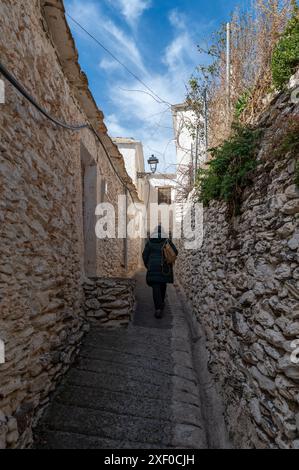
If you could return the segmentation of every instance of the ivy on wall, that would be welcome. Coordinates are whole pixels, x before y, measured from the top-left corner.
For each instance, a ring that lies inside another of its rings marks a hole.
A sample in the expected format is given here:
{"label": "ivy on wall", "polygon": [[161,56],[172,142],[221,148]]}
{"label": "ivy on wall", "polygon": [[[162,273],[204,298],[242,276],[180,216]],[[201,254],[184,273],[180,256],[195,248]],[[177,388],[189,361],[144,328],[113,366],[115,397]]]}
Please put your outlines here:
{"label": "ivy on wall", "polygon": [[277,44],[274,50],[271,63],[273,84],[277,89],[282,90],[296,70],[299,64],[299,22],[298,7],[294,7],[294,14],[290,20],[286,29]]}
{"label": "ivy on wall", "polygon": [[196,186],[199,201],[206,205],[212,200],[222,200],[233,205],[236,213],[239,207],[242,193],[244,189],[252,180],[252,173],[257,165],[256,159],[258,147],[260,141],[261,131],[235,124],[233,128],[232,136],[219,147],[211,149],[212,158],[206,168],[201,168],[198,172]]}

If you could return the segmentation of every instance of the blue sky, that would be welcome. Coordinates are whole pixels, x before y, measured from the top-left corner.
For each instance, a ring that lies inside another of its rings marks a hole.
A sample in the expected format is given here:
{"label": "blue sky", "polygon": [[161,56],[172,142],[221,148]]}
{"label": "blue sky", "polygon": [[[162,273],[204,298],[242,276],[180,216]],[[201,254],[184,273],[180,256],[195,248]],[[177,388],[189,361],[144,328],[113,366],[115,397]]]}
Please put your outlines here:
{"label": "blue sky", "polygon": [[[185,101],[186,85],[197,64],[207,59],[198,53],[197,46],[207,40],[212,32],[218,28],[221,23],[228,20],[231,12],[242,1],[234,0],[65,0],[66,11],[82,24],[89,32],[95,36],[133,72],[167,103],[176,104]],[[99,107],[104,112],[109,134],[114,137],[132,137],[143,142],[146,159],[154,152],[161,161],[160,171],[170,171],[174,169],[171,165],[175,162],[175,154],[171,113],[168,104],[158,102],[147,94],[147,90],[128,73],[91,39],[69,20],[79,53],[79,61],[89,80],[91,89]]]}

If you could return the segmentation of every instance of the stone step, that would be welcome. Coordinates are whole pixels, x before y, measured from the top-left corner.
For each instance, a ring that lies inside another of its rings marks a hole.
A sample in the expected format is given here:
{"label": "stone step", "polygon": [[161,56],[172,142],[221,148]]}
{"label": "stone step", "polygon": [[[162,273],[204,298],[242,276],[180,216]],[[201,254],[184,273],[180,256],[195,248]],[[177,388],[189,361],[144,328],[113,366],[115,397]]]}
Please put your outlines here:
{"label": "stone step", "polygon": [[108,373],[119,377],[121,380],[136,379],[141,382],[146,382],[158,385],[166,381],[171,382],[173,379],[178,378],[183,380],[193,386],[197,384],[195,377],[192,370],[181,367],[169,368],[169,370],[163,370],[152,367],[152,368],[147,365],[144,367],[137,365],[114,362],[110,362],[107,360],[100,360],[88,358],[81,358],[77,362],[75,368],[82,371],[94,372],[100,374]]}
{"label": "stone step", "polygon": [[101,335],[93,334],[85,338],[82,345],[83,347],[90,344],[108,348],[111,347],[118,347],[124,349],[130,350],[131,347],[136,347],[142,349],[147,349],[147,347],[161,351],[161,354],[165,353],[165,354],[169,353],[172,341],[172,337],[162,337],[156,336],[150,337],[138,334],[129,334],[125,337],[118,337],[114,338],[110,336],[111,337],[106,338]]}
{"label": "stone step", "polygon": [[[145,449],[190,448],[206,444],[203,436],[201,411],[198,398],[198,386],[190,358],[190,344],[186,344],[186,334],[181,334],[180,323],[167,309],[165,321],[159,322],[153,316],[152,302],[150,290],[146,288],[145,295],[139,298],[136,322],[130,325],[128,329],[108,330],[93,326],[85,338],[78,358],[54,396],[52,403],[39,426],[37,447],[47,449]],[[144,287],[139,285],[139,295]]]}
{"label": "stone step", "polygon": [[128,336],[137,336],[149,339],[158,338],[170,339],[172,336],[172,331],[168,329],[160,329],[159,326],[160,325],[159,321],[155,319],[156,328],[153,328],[139,325],[135,325],[131,324],[129,327],[128,332]]}
{"label": "stone step", "polygon": [[67,385],[56,397],[56,402],[69,406],[73,406],[77,407],[122,414],[124,412],[132,416],[154,419],[164,421],[172,421],[172,414],[170,406],[170,402],[171,396],[165,396],[163,400],[152,395],[152,399],[143,397],[141,401],[134,393],[125,391],[121,392],[94,389],[83,386],[75,386]]}
{"label": "stone step", "polygon": [[135,394],[139,399],[155,397],[161,399],[166,396],[171,396],[173,386],[171,381],[162,381],[158,384],[155,384],[148,381],[143,377],[138,381],[137,377],[128,378],[120,375],[112,374],[108,371],[100,374],[98,373],[84,371],[76,369],[72,369],[68,374],[67,380],[70,385],[80,386],[82,385],[99,390],[103,389],[109,391],[123,392]]}
{"label": "stone step", "polygon": [[178,365],[174,367],[172,362],[170,362],[168,368],[163,365],[149,361],[142,362],[132,361],[129,364],[125,362],[108,359],[106,356],[99,359],[88,356],[78,358],[75,367],[80,370],[86,370],[92,372],[97,372],[99,373],[105,371],[116,375],[121,374],[121,376],[125,376],[125,379],[137,377],[139,381],[141,376],[146,380],[155,383],[161,382],[161,375],[164,380],[171,380],[175,377],[179,377],[193,383],[197,383],[193,371],[189,368],[183,365]]}
{"label": "stone step", "polygon": [[122,414],[63,405],[54,402],[44,420],[44,430],[72,433],[111,439],[118,441],[143,442],[151,444],[171,446],[172,440],[172,433],[173,427],[171,423],[166,421],[130,416],[124,409]]}
{"label": "stone step", "polygon": [[[144,343],[130,342],[130,345],[126,342],[119,342],[117,343],[113,342],[109,343],[105,342],[101,343],[94,341],[89,341],[88,344],[84,345],[83,348],[93,348],[99,352],[99,355],[103,351],[107,351],[119,353],[125,353],[138,356],[149,358],[157,358],[165,360],[171,360],[172,356],[169,349],[169,345],[154,344]],[[179,346],[184,349],[180,350],[185,351],[184,345],[182,343]]]}
{"label": "stone step", "polygon": [[175,345],[176,349],[183,351],[190,351],[190,345],[186,343],[186,339],[168,338],[164,338],[162,341],[160,337],[147,338],[144,340],[142,335],[136,334],[121,338],[116,340],[112,338],[95,337],[89,337],[88,342],[84,342],[83,345],[87,344],[94,347],[102,347],[114,350],[114,349],[119,350],[137,350],[144,351],[142,350],[158,352],[166,356],[171,354],[170,347],[171,345]]}
{"label": "stone step", "polygon": [[89,332],[85,338],[86,341],[97,339],[104,341],[109,340],[120,341],[124,340],[129,343],[135,339],[149,340],[162,339],[170,340],[172,336],[172,332],[168,330],[161,330],[157,328],[148,328],[140,326],[130,325],[128,329],[105,329],[92,326]]}
{"label": "stone step", "polygon": [[135,364],[145,363],[154,364],[161,364],[164,368],[164,366],[169,369],[172,365],[172,357],[170,353],[166,355],[162,354],[159,350],[146,350],[145,348],[139,349],[133,345],[126,349],[121,347],[121,349],[116,346],[115,348],[106,348],[105,345],[99,346],[90,345],[86,345],[81,349],[80,356],[83,357],[89,357],[92,359],[98,359],[109,360],[111,357],[117,361],[122,361],[126,364],[130,364],[132,361],[137,363]]}
{"label": "stone step", "polygon": [[[148,379],[142,375],[139,379],[135,376],[130,378],[119,374],[112,374],[108,371],[102,373],[92,372],[88,372],[84,370],[73,369],[69,371],[67,378],[67,384],[77,386],[84,386],[96,389],[121,392],[134,393],[140,400],[143,397],[152,398],[153,396],[159,399],[163,399],[167,397],[171,398],[174,393],[174,384],[176,393],[180,397],[180,401],[188,403],[197,403],[198,399],[198,395],[196,387],[192,382],[187,382],[183,379],[175,377],[170,381],[163,380],[163,376],[159,376],[159,383],[154,383],[151,381],[152,377]],[[65,382],[62,386],[66,386]]]}
{"label": "stone step", "polygon": [[116,450],[117,449],[161,449],[161,447],[157,445],[140,442],[129,442],[128,440],[120,441],[105,438],[89,436],[83,434],[79,434],[64,432],[50,431],[48,430],[40,433],[38,442],[35,444],[39,449],[58,450],[87,450],[110,449]]}
{"label": "stone step", "polygon": [[116,363],[124,366],[143,367],[149,369],[154,370],[168,374],[173,367],[173,363],[170,356],[167,361],[160,357],[155,357],[144,355],[143,356],[131,354],[127,352],[121,352],[105,350],[99,350],[95,348],[91,348],[88,346],[86,346],[81,349],[80,358],[86,358],[92,360],[96,360],[107,361],[114,365]]}

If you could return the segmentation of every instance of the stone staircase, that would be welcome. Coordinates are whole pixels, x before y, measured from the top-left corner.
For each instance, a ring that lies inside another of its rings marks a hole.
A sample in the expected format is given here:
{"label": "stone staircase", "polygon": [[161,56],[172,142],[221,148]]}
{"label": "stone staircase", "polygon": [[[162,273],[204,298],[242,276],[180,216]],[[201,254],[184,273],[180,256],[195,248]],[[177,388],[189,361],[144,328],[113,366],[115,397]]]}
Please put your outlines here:
{"label": "stone staircase", "polygon": [[35,432],[35,444],[36,448],[57,449],[138,449],[198,448],[207,447],[205,432],[201,415],[197,380],[193,371],[187,328],[182,317],[177,313],[174,317],[174,307],[171,303],[170,298],[174,291],[170,295],[164,319],[160,322],[154,318],[150,289],[145,286],[143,272],[137,278],[137,308],[133,324],[127,329],[116,329],[110,330],[93,327],[85,339],[79,357],[56,392],[50,405]]}

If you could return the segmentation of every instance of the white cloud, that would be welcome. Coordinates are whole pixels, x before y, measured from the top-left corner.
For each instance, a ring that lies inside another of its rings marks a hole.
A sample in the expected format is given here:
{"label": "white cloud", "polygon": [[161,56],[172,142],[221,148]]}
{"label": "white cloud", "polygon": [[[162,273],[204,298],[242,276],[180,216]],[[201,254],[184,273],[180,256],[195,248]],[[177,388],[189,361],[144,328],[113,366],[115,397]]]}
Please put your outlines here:
{"label": "white cloud", "polygon": [[[196,45],[183,23],[183,16],[176,11],[169,14],[174,28],[174,38],[163,51],[153,50],[164,69],[158,72],[146,67],[136,41],[132,36],[128,34],[103,13],[97,2],[78,0],[71,0],[72,10],[72,15],[80,21],[86,28],[98,38],[151,88],[158,95],[168,103],[175,104],[184,101],[186,92],[185,86],[198,59]],[[149,93],[142,84],[131,78],[120,73],[119,65],[109,57],[101,54],[99,49],[98,63],[100,67],[109,74],[108,91],[108,98],[112,112],[106,116],[105,121],[109,133],[114,137],[132,137],[143,142],[146,160],[151,153],[156,153],[160,161],[160,172],[176,161],[172,120],[170,106],[164,103],[158,103]],[[137,20],[143,12],[149,5],[149,1],[121,0],[113,0],[122,5],[122,12],[129,21]],[[96,55],[96,47],[91,52]],[[130,91],[127,90],[139,90],[143,92]],[[84,36],[86,41],[90,40]]]}
{"label": "white cloud", "polygon": [[128,130],[123,127],[122,127],[119,121],[119,118],[114,114],[109,114],[105,119],[106,126],[108,127],[110,134],[114,137],[124,137],[128,136],[127,131]]}
{"label": "white cloud", "polygon": [[103,58],[100,63],[99,65],[100,67],[101,68],[107,72],[113,72],[122,66],[112,59],[111,60],[107,58]]}
{"label": "white cloud", "polygon": [[174,70],[184,65],[189,57],[192,46],[190,38],[187,33],[183,33],[183,34],[175,38],[171,44],[167,48],[165,53],[164,62],[169,68],[170,70]]}
{"label": "white cloud", "polygon": [[121,45],[123,46],[123,51],[125,56],[138,67],[141,71],[145,72],[145,69],[142,58],[139,51],[137,46],[134,40],[128,36],[119,28],[111,21],[109,20],[105,26],[106,31]]}
{"label": "white cloud", "polygon": [[122,29],[117,26],[111,19],[106,17],[103,13],[99,5],[90,1],[74,0],[70,3],[69,9],[72,13],[72,16],[76,19],[92,34],[117,56],[124,61],[131,64],[136,71],[136,68],[145,74],[145,67],[141,55],[133,38],[125,33]]}
{"label": "white cloud", "polygon": [[[122,128],[122,135],[132,136],[143,142],[146,157],[155,152],[160,160],[160,170],[166,169],[176,161],[176,157],[174,141],[174,133],[172,127],[172,117],[170,107],[165,104],[158,103],[139,83],[134,81],[125,80],[112,83],[110,89],[110,98],[118,110],[117,121],[125,123],[125,129]],[[140,78],[159,96],[168,103],[175,104],[183,102],[186,94],[186,86],[198,58],[196,44],[187,31],[180,27],[172,41],[165,49],[161,59],[166,69],[164,73],[145,72]],[[108,120],[108,130],[115,136],[120,135],[119,130],[113,122],[111,128]],[[172,166],[168,171],[174,170]],[[132,91],[133,90],[140,90],[140,92]]]}
{"label": "white cloud", "polygon": [[178,29],[185,29],[186,27],[186,20],[185,15],[181,13],[176,9],[173,10],[169,12],[169,20],[172,25],[173,26]]}
{"label": "white cloud", "polygon": [[151,4],[151,0],[108,0],[112,3],[117,3],[121,10],[121,12],[126,19],[129,24],[133,26],[137,22],[144,12],[146,10],[150,8]]}
{"label": "white cloud", "polygon": [[[147,93],[130,92],[129,89],[134,90],[141,90],[142,86],[135,82],[121,82],[116,85],[112,84],[110,91],[110,97],[118,111],[118,120],[125,123],[127,134],[122,133],[122,135],[131,136],[143,142],[146,157],[155,152],[160,160],[160,170],[162,170],[175,161],[175,149],[173,141],[174,135],[172,127],[172,117],[170,107],[166,104],[161,104],[156,101]],[[183,82],[177,83],[177,76],[167,73],[164,75],[156,75],[151,78],[147,77],[147,84],[160,96],[166,101],[173,104],[183,101],[185,96],[185,91]],[[115,126],[109,128],[109,121],[107,128],[112,134],[115,130]],[[119,135],[119,132],[113,135]]]}

